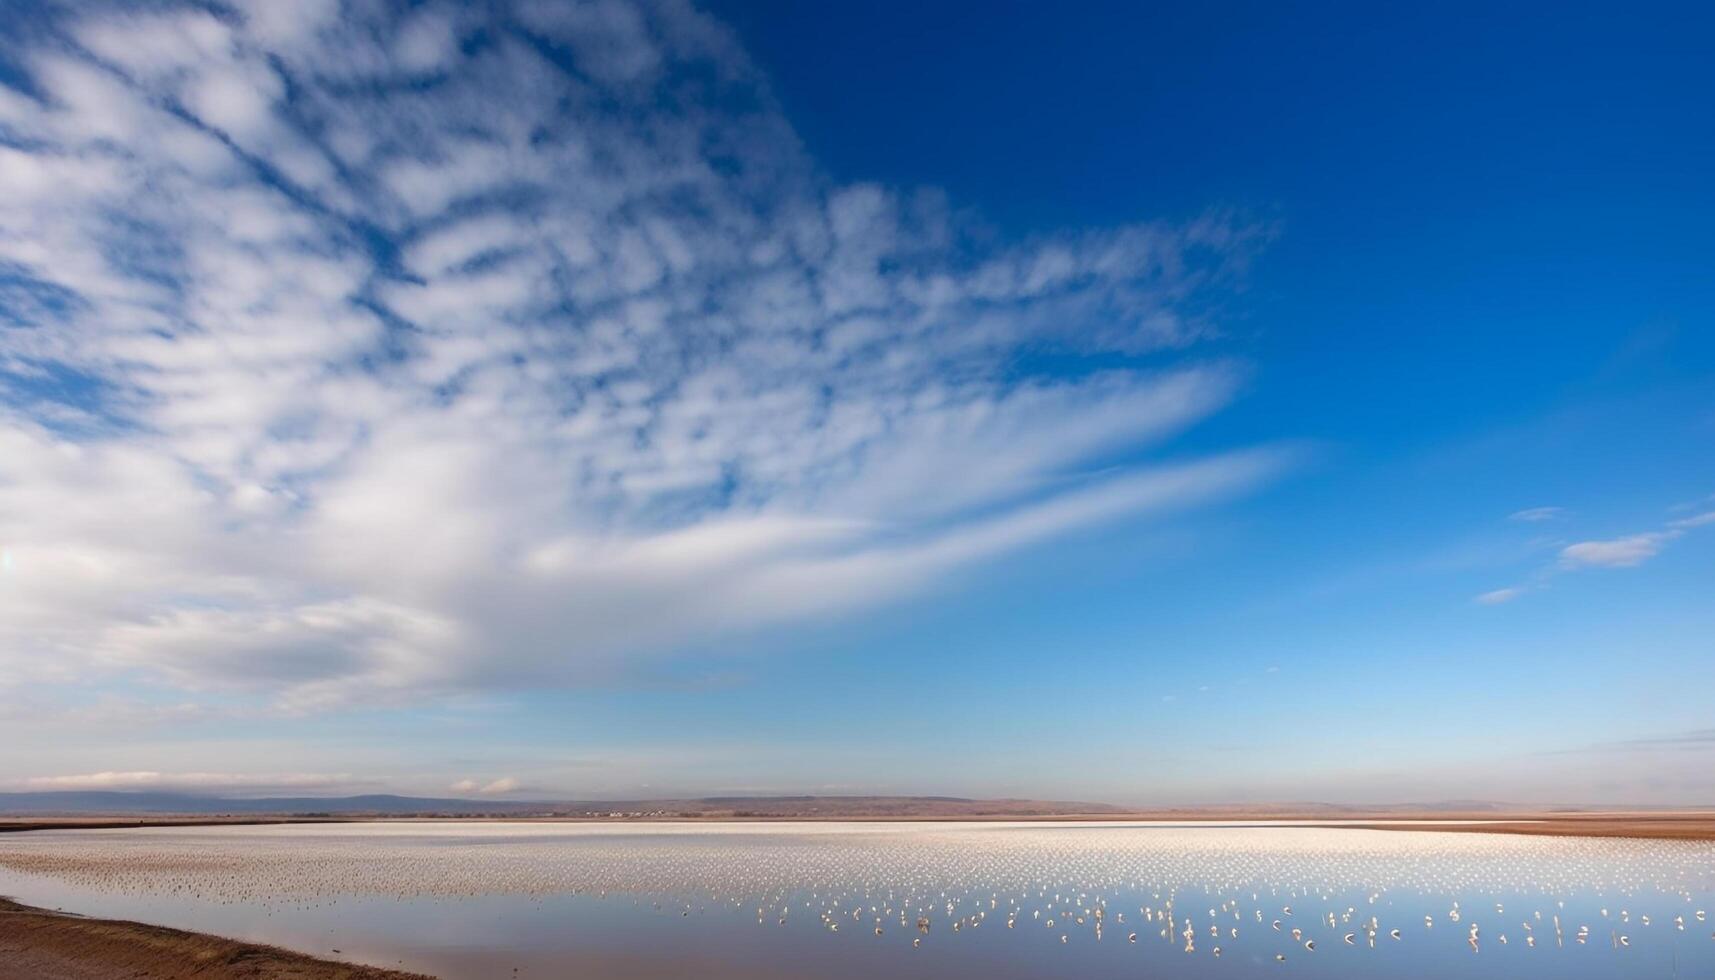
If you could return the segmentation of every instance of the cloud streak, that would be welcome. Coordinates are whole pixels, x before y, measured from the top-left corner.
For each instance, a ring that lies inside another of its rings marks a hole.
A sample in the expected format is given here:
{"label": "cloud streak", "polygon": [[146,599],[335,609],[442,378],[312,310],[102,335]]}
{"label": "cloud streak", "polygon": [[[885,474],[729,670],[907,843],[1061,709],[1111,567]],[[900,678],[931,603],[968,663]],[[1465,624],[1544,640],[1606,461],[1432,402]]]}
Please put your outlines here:
{"label": "cloud streak", "polygon": [[1679,530],[1635,534],[1613,539],[1578,542],[1564,547],[1560,552],[1560,560],[1563,567],[1574,569],[1595,567],[1624,568],[1635,567],[1656,556],[1666,543],[1679,536]]}
{"label": "cloud streak", "polygon": [[463,795],[491,796],[512,793],[521,788],[521,782],[513,777],[501,777],[487,782],[470,779],[459,780],[449,786],[451,792]]}
{"label": "cloud streak", "polygon": [[[1547,588],[1547,581],[1556,574],[1594,569],[1626,569],[1640,566],[1657,556],[1664,547],[1694,529],[1715,523],[1715,512],[1705,512],[1668,521],[1658,529],[1614,538],[1579,541],[1559,547],[1556,564],[1538,572],[1530,584],[1497,589],[1477,595],[1473,601],[1485,605],[1497,605],[1510,602],[1533,589]],[[1511,514],[1511,519],[1533,521],[1557,518],[1565,512],[1557,508],[1536,508]]]}
{"label": "cloud streak", "polygon": [[[939,193],[831,183],[806,157],[762,79],[722,26],[681,4],[384,9],[254,3],[227,14],[170,6],[46,20],[6,42],[24,80],[0,93],[0,657],[14,676],[40,681],[143,676],[183,689],[256,691],[292,711],[474,687],[586,683],[697,642],[898,597],[972,564],[1104,521],[1197,505],[1262,484],[1291,463],[1291,453],[1265,447],[1152,463],[1147,452],[1231,402],[1244,369],[1194,351],[1215,329],[1220,298],[1270,231],[1229,215],[996,241],[963,222]],[[1032,369],[1045,353],[1071,368]]]}
{"label": "cloud streak", "polygon": [[1633,738],[1595,743],[1577,748],[1561,750],[1557,754],[1624,752],[1681,751],[1697,752],[1715,750],[1715,729],[1695,729],[1668,735]]}

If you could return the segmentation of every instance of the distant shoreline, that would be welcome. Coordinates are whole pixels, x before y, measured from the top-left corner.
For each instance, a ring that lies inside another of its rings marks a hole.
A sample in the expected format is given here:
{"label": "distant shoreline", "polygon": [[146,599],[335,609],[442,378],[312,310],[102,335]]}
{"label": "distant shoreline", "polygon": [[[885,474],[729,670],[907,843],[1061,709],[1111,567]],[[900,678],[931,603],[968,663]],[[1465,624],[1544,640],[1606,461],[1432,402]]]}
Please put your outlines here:
{"label": "distant shoreline", "polygon": [[55,830],[421,822],[448,823],[540,823],[677,824],[823,822],[1025,823],[1114,822],[1185,823],[1243,826],[1286,826],[1306,828],[1469,833],[1675,840],[1715,840],[1715,811],[1489,812],[1354,813],[1331,818],[1327,813],[1250,813],[1191,811],[1135,811],[1043,814],[743,814],[612,816],[445,815],[427,814],[391,815],[365,814],[299,816],[113,815],[0,817],[0,833]]}
{"label": "distant shoreline", "polygon": [[166,980],[430,980],[426,975],[319,958],[273,946],[123,920],[98,919],[24,905],[0,897],[0,980],[106,980],[119,976]]}

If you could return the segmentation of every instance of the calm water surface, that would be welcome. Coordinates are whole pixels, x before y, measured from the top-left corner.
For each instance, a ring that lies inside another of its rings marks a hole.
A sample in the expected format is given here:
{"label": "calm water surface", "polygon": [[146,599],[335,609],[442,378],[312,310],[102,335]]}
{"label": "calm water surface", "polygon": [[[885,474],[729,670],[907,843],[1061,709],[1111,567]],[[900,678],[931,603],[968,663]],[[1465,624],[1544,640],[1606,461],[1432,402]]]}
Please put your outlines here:
{"label": "calm water surface", "polygon": [[409,968],[456,980],[517,977],[1006,978],[1059,976],[1632,978],[1715,976],[1715,844],[1289,827],[1184,827],[1131,824],[853,823],[798,824],[504,824],[405,823],[44,832],[0,837],[0,892],[29,903],[266,941],[324,956]]}

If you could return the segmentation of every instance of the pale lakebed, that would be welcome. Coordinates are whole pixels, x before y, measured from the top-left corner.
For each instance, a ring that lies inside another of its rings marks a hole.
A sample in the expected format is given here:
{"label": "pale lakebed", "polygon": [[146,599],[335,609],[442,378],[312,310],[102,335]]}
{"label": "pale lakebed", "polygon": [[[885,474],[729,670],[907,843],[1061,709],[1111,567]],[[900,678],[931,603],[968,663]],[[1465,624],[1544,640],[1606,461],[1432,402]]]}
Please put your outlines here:
{"label": "pale lakebed", "polygon": [[1030,977],[1079,975],[1217,977],[1699,977],[1715,975],[1715,843],[1285,827],[1085,823],[491,823],[450,821],[34,832],[0,837],[0,893],[23,902],[273,943],[317,955],[420,970],[453,980],[522,977]]}

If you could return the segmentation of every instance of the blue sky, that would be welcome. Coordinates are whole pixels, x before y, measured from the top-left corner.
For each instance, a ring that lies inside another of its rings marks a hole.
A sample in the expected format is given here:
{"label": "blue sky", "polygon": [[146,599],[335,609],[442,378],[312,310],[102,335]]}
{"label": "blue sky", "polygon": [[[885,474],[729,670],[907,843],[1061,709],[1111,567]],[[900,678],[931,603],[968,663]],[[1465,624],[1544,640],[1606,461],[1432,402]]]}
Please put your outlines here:
{"label": "blue sky", "polygon": [[1707,803],[1715,799],[1715,576],[1715,203],[1710,14],[1692,5],[1281,9],[1269,5],[968,8],[766,3],[37,8],[0,51],[0,781],[10,788],[183,786],[242,792],[391,790],[509,797],[755,792],[920,792],[1157,802],[1327,799]]}

